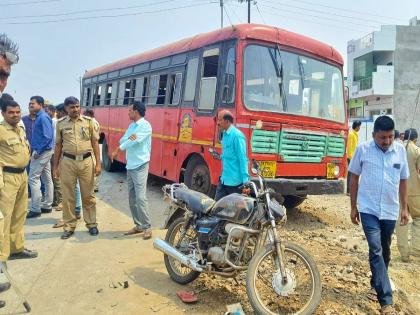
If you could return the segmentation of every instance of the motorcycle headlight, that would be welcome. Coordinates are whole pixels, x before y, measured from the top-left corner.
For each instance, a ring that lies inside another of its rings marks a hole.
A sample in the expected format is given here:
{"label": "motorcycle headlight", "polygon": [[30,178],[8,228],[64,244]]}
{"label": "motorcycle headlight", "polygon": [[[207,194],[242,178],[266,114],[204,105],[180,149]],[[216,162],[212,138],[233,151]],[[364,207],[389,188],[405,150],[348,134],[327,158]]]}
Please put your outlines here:
{"label": "motorcycle headlight", "polygon": [[279,219],[283,218],[286,214],[286,210],[285,207],[279,204],[276,199],[272,198],[271,199],[269,204],[269,208],[275,218],[275,219]]}

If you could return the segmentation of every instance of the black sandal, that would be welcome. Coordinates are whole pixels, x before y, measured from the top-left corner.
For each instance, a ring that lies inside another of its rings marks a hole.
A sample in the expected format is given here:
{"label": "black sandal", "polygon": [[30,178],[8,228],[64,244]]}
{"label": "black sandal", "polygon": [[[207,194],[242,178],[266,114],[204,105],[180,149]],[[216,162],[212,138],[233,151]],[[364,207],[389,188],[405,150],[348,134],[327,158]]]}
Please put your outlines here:
{"label": "black sandal", "polygon": [[63,231],[65,232],[61,235],[61,239],[67,239],[71,237],[74,233],[74,231]]}

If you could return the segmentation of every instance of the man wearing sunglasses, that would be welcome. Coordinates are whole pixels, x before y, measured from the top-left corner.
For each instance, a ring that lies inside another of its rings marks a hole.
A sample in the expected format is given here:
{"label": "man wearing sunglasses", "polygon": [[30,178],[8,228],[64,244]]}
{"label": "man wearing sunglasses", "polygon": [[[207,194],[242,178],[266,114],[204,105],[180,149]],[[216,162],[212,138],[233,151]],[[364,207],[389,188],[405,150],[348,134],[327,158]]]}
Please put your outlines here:
{"label": "man wearing sunglasses", "polygon": [[7,37],[6,34],[0,34],[0,98],[7,85],[7,81],[10,75],[11,71],[11,66],[17,63],[19,59],[18,54],[18,46]]}

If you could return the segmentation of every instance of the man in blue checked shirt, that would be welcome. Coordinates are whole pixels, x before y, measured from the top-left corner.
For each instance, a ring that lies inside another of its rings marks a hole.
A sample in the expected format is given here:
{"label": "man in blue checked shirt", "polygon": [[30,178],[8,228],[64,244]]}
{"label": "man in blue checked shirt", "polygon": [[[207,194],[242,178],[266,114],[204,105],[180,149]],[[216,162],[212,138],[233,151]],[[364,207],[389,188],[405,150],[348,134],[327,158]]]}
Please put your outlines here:
{"label": "man in blue checked shirt", "polygon": [[369,247],[369,262],[372,275],[371,280],[371,289],[367,296],[371,299],[377,298],[381,306],[381,314],[397,314],[393,306],[392,291],[388,274],[388,268],[391,256],[390,254],[391,238],[398,218],[401,204],[401,221],[397,224],[407,225],[409,216],[407,205],[407,181],[409,174],[406,152],[402,144],[394,141],[394,122],[389,116],[379,116],[374,123],[373,139],[358,146],[349,165],[349,171],[352,175],[350,180],[351,218],[352,222],[357,225],[361,222]]}
{"label": "man in blue checked shirt", "polygon": [[148,173],[151,150],[152,127],[148,121],[144,118],[146,110],[145,104],[138,101],[134,101],[133,105],[129,106],[129,118],[133,121],[129,126],[124,135],[119,141],[120,145],[112,154],[111,161],[115,158],[121,150],[126,152],[126,158],[127,180],[129,196],[129,204],[135,226],[124,234],[131,235],[143,233],[143,239],[150,239],[152,236],[151,223],[146,194]]}
{"label": "man in blue checked shirt", "polygon": [[222,143],[222,153],[221,157],[222,163],[222,174],[218,185],[216,191],[215,199],[216,201],[227,195],[234,193],[241,193],[239,187],[249,180],[248,165],[246,139],[243,133],[233,125],[233,114],[227,110],[223,110],[219,112],[217,122],[220,129],[223,130]]}
{"label": "man in blue checked shirt", "polygon": [[[53,185],[51,173],[51,166],[50,161],[53,154],[54,140],[54,130],[51,117],[44,111],[44,99],[40,96],[33,96],[30,100],[30,107],[36,114],[36,118],[33,127],[31,143],[32,155],[30,165],[29,179],[28,179],[31,192],[31,201],[30,210],[27,215],[27,218],[32,218],[39,217],[43,213],[48,213],[52,211],[53,193]],[[41,178],[45,188],[44,202],[41,202],[42,195],[41,192]]]}

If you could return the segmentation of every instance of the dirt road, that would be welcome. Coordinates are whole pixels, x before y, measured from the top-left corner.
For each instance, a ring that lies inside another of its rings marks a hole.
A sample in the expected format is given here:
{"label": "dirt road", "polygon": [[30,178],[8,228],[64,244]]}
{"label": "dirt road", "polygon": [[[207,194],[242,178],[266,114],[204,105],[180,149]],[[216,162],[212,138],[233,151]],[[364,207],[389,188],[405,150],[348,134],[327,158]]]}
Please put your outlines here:
{"label": "dirt road", "polygon": [[[29,301],[35,314],[224,314],[226,304],[241,302],[247,314],[251,312],[240,276],[237,282],[213,277],[203,276],[190,285],[188,289],[199,291],[199,303],[187,306],[178,300],[175,291],[186,288],[175,284],[169,278],[164,267],[162,254],[152,249],[152,240],[144,241],[138,237],[125,237],[121,234],[132,226],[124,173],[104,173],[101,179],[100,191],[98,195],[98,217],[100,233],[98,237],[91,237],[81,221],[75,236],[66,241],[60,240],[61,230],[51,228],[62,213],[56,212],[28,221],[25,227],[27,248],[39,250],[39,258],[32,260],[12,261],[8,263],[10,271]],[[300,244],[312,253],[320,269],[323,283],[322,302],[315,314],[378,314],[378,305],[366,298],[365,293],[369,287],[369,271],[366,244],[360,228],[351,225],[348,218],[349,206],[347,196],[319,196],[310,198],[298,208],[288,213],[289,220],[281,233],[285,238]],[[419,260],[416,264],[403,264],[394,245],[392,262],[390,268],[391,277],[397,288],[395,299],[401,314],[420,314]],[[162,180],[150,179],[148,193],[154,228],[154,236],[164,236],[164,231],[158,231],[165,219],[163,214],[165,206],[161,199]],[[0,296],[7,301],[7,307],[0,310],[0,314],[22,314],[24,310],[13,291],[9,290]],[[123,288],[126,280],[129,288]]]}

